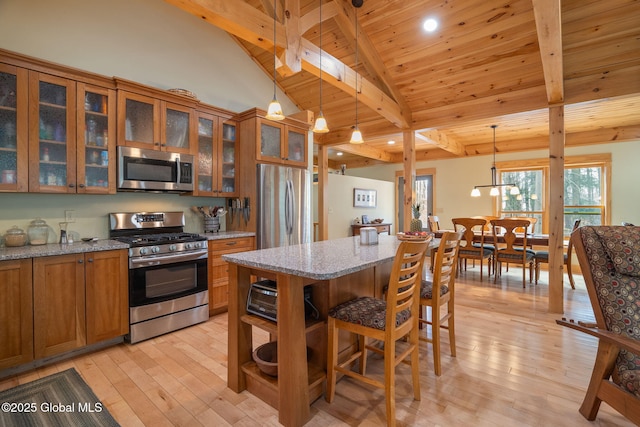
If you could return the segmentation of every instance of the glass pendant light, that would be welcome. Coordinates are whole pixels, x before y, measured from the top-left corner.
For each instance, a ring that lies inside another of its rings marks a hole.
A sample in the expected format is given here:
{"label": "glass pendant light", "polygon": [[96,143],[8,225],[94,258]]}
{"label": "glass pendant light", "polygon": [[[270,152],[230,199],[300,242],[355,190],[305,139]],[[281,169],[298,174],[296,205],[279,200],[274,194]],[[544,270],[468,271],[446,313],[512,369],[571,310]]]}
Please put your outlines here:
{"label": "glass pendant light", "polygon": [[496,197],[500,195],[500,188],[503,187],[505,188],[505,193],[508,189],[510,195],[519,196],[520,194],[519,188],[514,184],[511,183],[507,184],[498,184],[497,181],[496,156],[496,131],[497,125],[490,125],[493,130],[493,163],[491,169],[491,185],[478,185],[474,187],[471,193],[471,197],[480,197],[481,193],[479,189],[480,188],[490,187],[490,196]]}
{"label": "glass pendant light", "polygon": [[326,120],[323,115],[322,108],[322,89],[323,85],[322,72],[322,4],[323,0],[320,0],[319,15],[319,34],[320,60],[319,69],[320,85],[319,92],[320,96],[319,107],[319,113],[316,119],[314,126],[312,130],[315,133],[325,133],[329,132]]}
{"label": "glass pendant light", "polygon": [[355,42],[356,40],[355,52],[355,61],[354,68],[356,80],[355,89],[355,124],[353,132],[351,136],[350,143],[353,144],[362,144],[364,141],[361,133],[358,127],[358,74],[356,68],[358,61],[358,19],[357,8],[355,14],[355,29],[356,35]]}
{"label": "glass pendant light", "polygon": [[266,118],[270,120],[279,121],[284,119],[285,117],[283,113],[282,108],[276,97],[276,74],[277,54],[276,31],[276,19],[277,9],[278,8],[274,7],[273,16],[273,31],[274,35],[273,40],[274,45],[273,48],[274,65],[273,68],[273,98],[268,107],[267,112]]}

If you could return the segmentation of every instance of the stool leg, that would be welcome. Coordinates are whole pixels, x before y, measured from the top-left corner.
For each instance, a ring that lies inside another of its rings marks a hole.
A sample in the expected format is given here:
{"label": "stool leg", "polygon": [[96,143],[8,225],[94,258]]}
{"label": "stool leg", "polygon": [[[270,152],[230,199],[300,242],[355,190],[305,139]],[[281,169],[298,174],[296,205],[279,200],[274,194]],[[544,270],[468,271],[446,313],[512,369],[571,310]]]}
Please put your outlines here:
{"label": "stool leg", "polygon": [[335,326],[335,319],[329,316],[328,321],[328,349],[329,347],[327,365],[327,386],[325,399],[330,404],[333,400],[335,395],[336,375],[335,367],[337,362],[338,340],[338,332]]}

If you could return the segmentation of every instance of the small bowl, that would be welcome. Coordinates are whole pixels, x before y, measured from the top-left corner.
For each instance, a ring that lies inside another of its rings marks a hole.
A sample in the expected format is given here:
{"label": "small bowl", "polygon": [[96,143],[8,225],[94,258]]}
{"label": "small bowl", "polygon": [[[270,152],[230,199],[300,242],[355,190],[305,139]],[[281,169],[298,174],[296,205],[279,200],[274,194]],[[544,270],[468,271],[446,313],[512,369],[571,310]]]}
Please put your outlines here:
{"label": "small bowl", "polygon": [[265,374],[270,376],[277,377],[278,373],[277,350],[277,341],[272,341],[256,348],[252,355],[253,359],[256,363],[259,369]]}

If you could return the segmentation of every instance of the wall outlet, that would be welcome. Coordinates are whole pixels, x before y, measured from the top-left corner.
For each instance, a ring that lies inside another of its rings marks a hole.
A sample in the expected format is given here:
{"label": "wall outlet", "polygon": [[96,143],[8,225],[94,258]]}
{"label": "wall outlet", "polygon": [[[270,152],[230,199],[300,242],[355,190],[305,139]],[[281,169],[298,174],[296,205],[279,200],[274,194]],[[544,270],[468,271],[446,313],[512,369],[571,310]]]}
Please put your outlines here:
{"label": "wall outlet", "polygon": [[74,210],[66,210],[64,211],[65,215],[65,222],[70,223],[74,223],[76,220],[76,214]]}

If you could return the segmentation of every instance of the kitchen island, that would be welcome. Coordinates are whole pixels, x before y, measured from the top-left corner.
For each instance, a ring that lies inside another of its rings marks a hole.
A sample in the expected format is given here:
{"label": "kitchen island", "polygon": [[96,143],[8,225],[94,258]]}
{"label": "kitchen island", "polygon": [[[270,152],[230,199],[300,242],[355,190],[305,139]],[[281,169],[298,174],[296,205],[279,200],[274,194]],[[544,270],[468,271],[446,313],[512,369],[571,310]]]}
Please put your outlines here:
{"label": "kitchen island", "polygon": [[[229,263],[230,285],[229,293],[228,386],[237,393],[247,389],[279,410],[279,421],[286,426],[301,426],[310,419],[310,404],[322,395],[326,376],[326,322],[328,310],[340,303],[361,295],[382,296],[383,288],[388,282],[394,257],[400,242],[395,236],[380,235],[378,245],[362,246],[358,236],[291,246],[224,255],[223,259]],[[272,279],[277,282],[278,323],[247,313],[246,303],[251,283],[256,277]],[[278,359],[281,363],[277,378],[267,376],[259,371],[252,359],[252,327],[259,327],[269,332],[278,342]],[[312,300],[319,313],[318,320],[305,315],[304,288],[310,285]],[[353,352],[356,344],[354,338],[344,336],[340,342],[340,354]]]}

